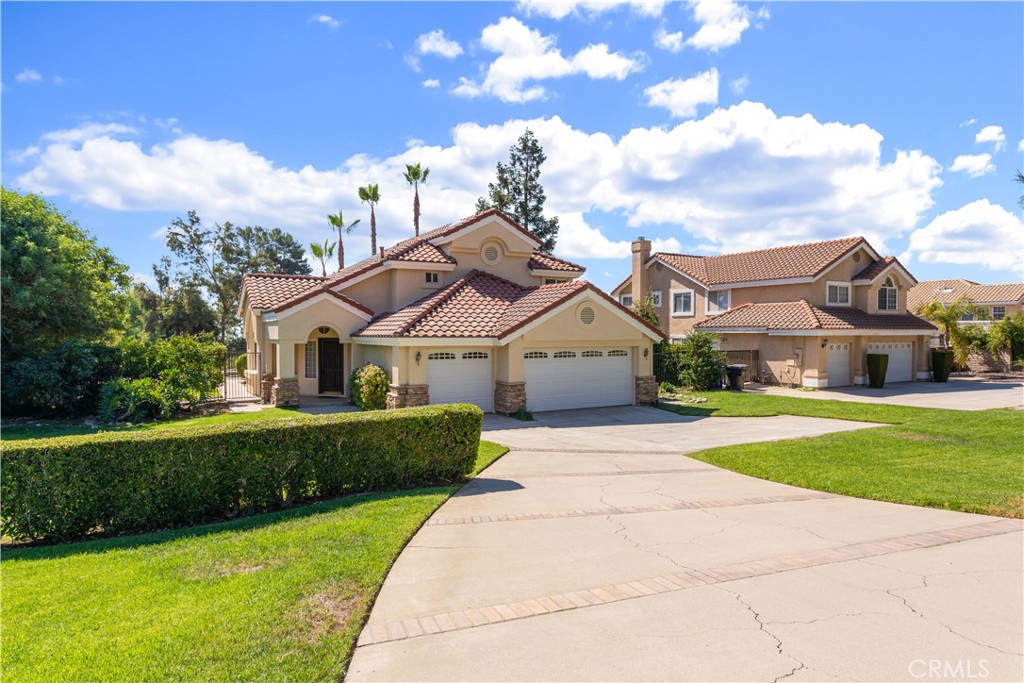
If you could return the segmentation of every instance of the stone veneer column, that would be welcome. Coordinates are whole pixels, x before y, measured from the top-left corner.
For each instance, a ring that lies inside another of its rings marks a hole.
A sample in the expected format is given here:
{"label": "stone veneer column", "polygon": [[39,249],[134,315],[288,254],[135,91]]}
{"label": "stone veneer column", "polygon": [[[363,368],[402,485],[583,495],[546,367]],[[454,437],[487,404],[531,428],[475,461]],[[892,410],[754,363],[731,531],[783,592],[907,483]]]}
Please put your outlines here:
{"label": "stone veneer column", "polygon": [[506,415],[512,415],[526,408],[526,386],[525,382],[505,382],[498,380],[495,384],[494,407],[495,413]]}
{"label": "stone veneer column", "polygon": [[271,403],[276,406],[299,406],[299,386],[297,378],[279,378],[275,380],[271,390]]}
{"label": "stone veneer column", "polygon": [[654,375],[649,375],[645,376],[635,376],[635,404],[640,405],[653,405],[657,402],[658,396],[658,387],[656,379]]}
{"label": "stone veneer column", "polygon": [[387,396],[386,405],[387,409],[391,409],[418,406],[424,406],[429,404],[429,385],[390,385],[390,389]]}
{"label": "stone veneer column", "polygon": [[263,403],[267,404],[271,403],[272,397],[272,390],[275,380],[273,373],[268,373],[263,375],[260,385],[260,396]]}

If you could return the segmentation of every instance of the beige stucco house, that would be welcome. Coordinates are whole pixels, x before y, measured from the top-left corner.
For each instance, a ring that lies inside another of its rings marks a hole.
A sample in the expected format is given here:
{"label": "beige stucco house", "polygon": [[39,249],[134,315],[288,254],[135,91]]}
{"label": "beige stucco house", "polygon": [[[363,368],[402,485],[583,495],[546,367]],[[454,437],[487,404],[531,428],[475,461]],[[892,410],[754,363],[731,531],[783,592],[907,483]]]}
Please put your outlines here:
{"label": "beige stucco house", "polygon": [[327,277],[248,274],[242,280],[239,309],[250,360],[246,378],[250,391],[277,405],[296,405],[305,396],[348,395],[351,370],[367,363],[377,364],[391,375],[388,407],[457,402],[473,402],[485,410],[509,414],[525,408],[533,411],[653,402],[656,398],[651,346],[662,337],[660,332],[586,281],[579,280],[584,268],[538,250],[539,240],[499,211],[489,210],[407,240]]}
{"label": "beige stucco house", "polygon": [[651,253],[651,241],[641,238],[632,243],[632,273],[611,292],[624,305],[629,306],[651,292],[660,320],[660,328],[671,341],[678,341],[695,329],[719,333],[721,347],[733,360],[750,362],[749,377],[765,382],[818,387],[834,387],[867,383],[866,354],[883,353],[890,355],[886,383],[929,378],[929,340],[936,329],[928,322],[906,312],[906,296],[917,280],[893,257],[879,255],[864,238],[850,238],[716,256]]}
{"label": "beige stucco house", "polygon": [[1011,316],[1024,309],[1024,283],[1014,283],[987,285],[961,279],[951,279],[920,282],[911,289],[907,298],[907,309],[914,313],[923,305],[935,301],[948,304],[965,297],[988,311],[988,320],[967,319],[962,322],[985,324]]}

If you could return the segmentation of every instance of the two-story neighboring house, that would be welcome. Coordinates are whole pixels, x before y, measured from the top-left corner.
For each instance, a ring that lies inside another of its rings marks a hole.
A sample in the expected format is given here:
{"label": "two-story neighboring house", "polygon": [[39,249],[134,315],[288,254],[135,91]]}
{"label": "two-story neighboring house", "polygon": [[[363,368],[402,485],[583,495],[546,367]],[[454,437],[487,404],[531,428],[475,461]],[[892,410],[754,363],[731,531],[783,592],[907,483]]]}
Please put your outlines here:
{"label": "two-story neighboring house", "polygon": [[246,381],[252,393],[276,405],[298,405],[301,396],[348,395],[351,369],[374,362],[390,374],[389,407],[458,402],[475,403],[485,410],[511,414],[525,408],[534,411],[654,402],[657,394],[652,365],[652,344],[662,338],[660,332],[586,281],[577,280],[584,268],[538,250],[540,240],[500,212],[491,209],[397,244],[328,277],[249,274],[242,279],[239,310],[249,354]]}
{"label": "two-story neighboring house", "polygon": [[641,238],[632,243],[632,273],[611,292],[625,306],[651,293],[660,321],[661,330],[674,342],[696,329],[719,333],[721,350],[747,353],[756,365],[750,374],[764,382],[819,387],[835,387],[867,383],[866,354],[888,353],[887,383],[929,378],[929,340],[936,328],[928,322],[906,312],[906,296],[917,280],[893,257],[879,255],[862,236],[717,256],[651,253],[651,241]]}
{"label": "two-story neighboring house", "polygon": [[920,282],[911,289],[907,297],[908,311],[915,312],[923,305],[936,301],[947,304],[966,298],[988,311],[988,320],[976,320],[972,318],[962,322],[976,322],[984,324],[993,321],[997,321],[1024,310],[1024,283],[1014,283],[987,285],[961,279],[951,279]]}

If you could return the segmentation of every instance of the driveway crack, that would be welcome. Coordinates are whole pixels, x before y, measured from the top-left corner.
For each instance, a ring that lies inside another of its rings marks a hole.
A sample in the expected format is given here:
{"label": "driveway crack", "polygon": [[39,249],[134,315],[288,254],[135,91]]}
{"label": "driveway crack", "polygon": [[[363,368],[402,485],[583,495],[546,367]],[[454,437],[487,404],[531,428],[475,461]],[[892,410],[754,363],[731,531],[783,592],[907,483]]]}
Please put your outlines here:
{"label": "driveway crack", "polygon": [[761,618],[760,614],[747,602],[743,599],[739,593],[717,585],[713,587],[729,594],[730,594],[742,605],[750,612],[758,626],[760,631],[764,633],[774,641],[778,653],[796,664],[790,671],[773,679],[772,683],[777,683],[782,680],[789,678],[796,674],[797,672],[807,668],[805,663],[785,652],[781,639],[772,632],[767,629],[765,623]]}

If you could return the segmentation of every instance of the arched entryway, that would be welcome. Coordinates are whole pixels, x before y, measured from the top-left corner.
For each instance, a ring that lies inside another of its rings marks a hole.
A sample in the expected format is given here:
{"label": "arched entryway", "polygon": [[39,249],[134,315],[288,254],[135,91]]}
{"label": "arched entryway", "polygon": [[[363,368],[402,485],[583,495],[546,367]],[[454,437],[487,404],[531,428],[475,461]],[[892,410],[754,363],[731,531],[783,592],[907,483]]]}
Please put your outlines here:
{"label": "arched entryway", "polygon": [[300,392],[306,395],[322,394],[333,395],[343,395],[345,388],[346,364],[345,346],[341,341],[337,330],[329,325],[320,325],[311,330],[304,345],[299,349],[299,356],[296,369],[299,376]]}

